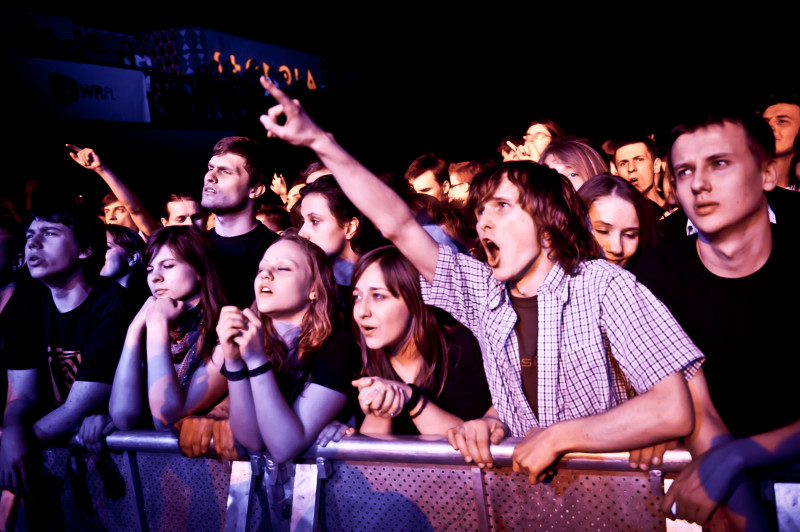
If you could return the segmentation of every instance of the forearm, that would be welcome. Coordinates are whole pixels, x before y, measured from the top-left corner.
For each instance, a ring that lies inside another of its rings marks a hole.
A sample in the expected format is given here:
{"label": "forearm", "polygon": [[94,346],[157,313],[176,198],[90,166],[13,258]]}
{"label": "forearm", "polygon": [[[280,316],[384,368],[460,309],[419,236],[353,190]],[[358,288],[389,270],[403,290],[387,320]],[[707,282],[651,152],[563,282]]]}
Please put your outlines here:
{"label": "forearm", "polygon": [[256,419],[260,435],[270,455],[277,461],[281,462],[291,459],[308,446],[313,439],[307,435],[303,425],[295,412],[282,395],[275,377],[274,372],[271,371],[250,379]]}
{"label": "forearm", "polygon": [[114,423],[120,430],[132,430],[137,427],[141,419],[144,402],[143,394],[145,369],[143,365],[142,356],[143,347],[139,337],[129,332],[116,370],[109,402],[109,412]]}
{"label": "forearm", "polygon": [[151,413],[156,429],[162,429],[170,427],[179,419],[185,415],[184,402],[185,398],[172,362],[167,324],[158,324],[150,322],[147,328],[147,339],[146,343],[148,400]]}
{"label": "forearm", "polygon": [[312,148],[331,172],[348,198],[366,217],[370,219],[380,232],[397,246],[400,251],[409,258],[426,279],[432,280],[435,269],[438,247],[436,243],[417,222],[413,213],[404,200],[386,184],[341,147],[330,134],[320,133],[312,144]]}
{"label": "forearm", "polygon": [[340,146],[331,135],[321,133],[311,147],[335,177],[344,192],[357,208],[369,218],[384,235],[391,240],[399,234],[402,227],[413,220],[414,216],[407,204],[389,187]]}
{"label": "forearm", "polygon": [[554,447],[559,453],[574,452],[614,452],[640,448],[655,443],[684,437],[691,433],[693,425],[693,411],[690,397],[682,374],[678,372],[663,379],[645,393],[635,397],[603,413],[556,423],[546,429]]}
{"label": "forearm", "polygon": [[366,414],[365,418],[360,427],[358,428],[360,433],[368,435],[372,434],[377,435],[385,435],[392,434],[392,418],[383,418],[370,414]]}
{"label": "forearm", "polygon": [[460,418],[446,411],[430,401],[429,401],[425,407],[413,421],[420,434],[438,435],[442,435],[446,434],[448,429],[461,425],[465,421]]}
{"label": "forearm", "polygon": [[70,436],[78,431],[83,420],[87,415],[103,411],[107,408],[111,388],[110,384],[94,382],[75,381],[65,403],[38,420],[33,426],[34,433],[40,441],[44,441],[65,436]]}
{"label": "forearm", "polygon": [[158,227],[153,218],[145,208],[143,203],[131,188],[120,179],[105,165],[101,165],[95,171],[109,187],[111,191],[118,200],[122,202],[131,215],[137,225],[145,234],[149,235]]}
{"label": "forearm", "polygon": [[[239,381],[228,381],[228,390],[230,409],[229,423],[233,436],[245,447],[253,451],[263,451],[265,446],[256,418],[256,411],[249,379],[244,379]],[[236,368],[226,364],[228,371],[234,371],[247,367]]]}

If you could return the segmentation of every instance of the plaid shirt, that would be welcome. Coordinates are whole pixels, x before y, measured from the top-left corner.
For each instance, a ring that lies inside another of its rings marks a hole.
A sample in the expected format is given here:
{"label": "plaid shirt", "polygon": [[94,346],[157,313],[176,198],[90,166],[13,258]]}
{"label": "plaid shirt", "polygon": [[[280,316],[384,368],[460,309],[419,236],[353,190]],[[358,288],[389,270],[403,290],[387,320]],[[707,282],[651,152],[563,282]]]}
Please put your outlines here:
{"label": "plaid shirt", "polygon": [[505,285],[494,278],[490,267],[466,254],[456,254],[440,245],[433,285],[420,278],[424,302],[446,310],[472,331],[481,345],[485,370],[495,408],[515,437],[522,437],[531,427],[545,427],[557,422],[601,413],[626,400],[625,389],[629,384],[638,393],[643,393],[662,379],[678,371],[683,371],[688,381],[702,365],[703,356],[663,304],[628,272],[603,260],[585,261],[575,276],[570,276],[558,265],[554,266],[537,291],[539,334],[538,342],[539,416],[537,420],[523,391],[518,343],[514,328],[517,318]]}

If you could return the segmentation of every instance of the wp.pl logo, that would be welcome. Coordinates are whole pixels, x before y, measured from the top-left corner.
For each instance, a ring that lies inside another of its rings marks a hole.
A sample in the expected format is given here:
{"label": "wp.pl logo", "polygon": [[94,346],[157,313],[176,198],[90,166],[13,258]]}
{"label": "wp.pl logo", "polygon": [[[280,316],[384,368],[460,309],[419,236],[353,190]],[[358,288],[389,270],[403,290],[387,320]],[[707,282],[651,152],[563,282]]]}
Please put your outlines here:
{"label": "wp.pl logo", "polygon": [[115,100],[112,87],[93,84],[86,84],[80,83],[72,78],[56,72],[51,72],[48,76],[48,83],[55,100],[60,105],[66,106],[77,102],[80,98],[100,100]]}

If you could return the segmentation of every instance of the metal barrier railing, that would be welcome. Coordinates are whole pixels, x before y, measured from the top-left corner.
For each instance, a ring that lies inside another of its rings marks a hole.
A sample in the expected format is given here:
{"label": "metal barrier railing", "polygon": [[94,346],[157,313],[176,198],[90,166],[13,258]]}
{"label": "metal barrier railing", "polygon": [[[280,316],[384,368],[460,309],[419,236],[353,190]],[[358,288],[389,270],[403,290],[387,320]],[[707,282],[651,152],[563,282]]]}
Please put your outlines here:
{"label": "metal barrier railing", "polygon": [[[495,462],[495,470],[485,471],[464,462],[461,454],[454,451],[444,437],[406,436],[374,437],[355,435],[322,447],[313,446],[290,464],[275,463],[268,455],[254,454],[246,461],[230,462],[214,482],[227,484],[227,498],[218,520],[227,531],[262,530],[268,520],[270,530],[317,530],[320,525],[320,509],[345,493],[362,490],[362,499],[378,499],[388,490],[395,494],[399,488],[381,477],[387,468],[400,468],[410,485],[417,481],[417,468],[424,473],[419,478],[450,472],[446,480],[454,477],[463,486],[443,485],[432,493],[421,494],[415,500],[418,507],[423,500],[457,490],[468,503],[467,515],[468,528],[489,531],[497,528],[510,529],[508,525],[498,526],[508,505],[520,505],[518,497],[530,497],[522,507],[537,503],[542,492],[530,487],[525,477],[510,473],[513,449],[521,439],[510,438],[491,448]],[[140,463],[150,468],[154,462],[181,461],[186,468],[199,462],[181,457],[177,436],[170,431],[116,431],[106,438],[107,448],[122,462],[133,491],[129,506],[135,506],[135,516],[121,528],[144,530],[163,527],[155,514],[169,510],[169,504],[163,503],[154,506],[150,483],[162,481],[166,477],[140,470]],[[688,451],[678,449],[666,452],[661,466],[647,473],[630,469],[627,453],[569,453],[556,465],[563,484],[558,490],[564,492],[565,486],[590,479],[592,484],[603,475],[633,480],[615,484],[600,484],[601,494],[604,486],[611,485],[610,491],[641,491],[630,504],[654,505],[663,493],[665,478],[676,474],[691,461]],[[634,528],[665,529],[655,510],[650,507],[647,525],[638,524]],[[515,498],[505,504],[497,495],[511,482]],[[574,505],[589,504],[587,493],[596,498],[598,491],[594,489],[575,496]],[[800,468],[794,467],[789,481],[794,490],[800,486]],[[334,512],[328,510],[323,528],[331,529],[336,519]],[[549,512],[570,511],[552,503]],[[438,529],[431,517],[430,523],[420,529]],[[632,516],[641,510],[632,507],[625,510]],[[625,506],[627,499],[623,503],[608,501],[609,506]],[[265,513],[262,518],[253,512],[258,506]],[[351,484],[354,477],[360,484]],[[209,454],[213,456],[213,442]]]}

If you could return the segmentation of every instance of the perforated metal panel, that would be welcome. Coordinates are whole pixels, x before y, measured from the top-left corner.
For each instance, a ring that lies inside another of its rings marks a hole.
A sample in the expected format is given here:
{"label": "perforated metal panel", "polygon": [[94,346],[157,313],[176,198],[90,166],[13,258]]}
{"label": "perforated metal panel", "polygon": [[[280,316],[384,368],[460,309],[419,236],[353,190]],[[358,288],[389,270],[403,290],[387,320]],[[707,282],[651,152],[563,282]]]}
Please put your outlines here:
{"label": "perforated metal panel", "polygon": [[501,531],[527,530],[580,531],[586,530],[633,531],[666,531],[665,520],[659,509],[660,497],[651,495],[647,476],[643,474],[632,475],[611,473],[595,473],[590,475],[561,470],[549,485],[530,485],[526,477],[513,473],[509,468],[486,472],[486,487],[489,503],[490,519],[494,530]]}
{"label": "perforated metal panel", "polygon": [[136,530],[137,526],[136,506],[133,487],[123,455],[115,453],[77,453],[71,457],[68,449],[49,449],[43,453],[43,467],[47,493],[51,500],[49,504],[43,505],[47,510],[47,517],[54,529],[90,531],[123,530]]}
{"label": "perforated metal panel", "polygon": [[323,530],[340,531],[382,530],[387,531],[419,531],[478,530],[476,507],[469,476],[471,468],[426,468],[409,465],[353,464],[340,462],[334,464],[332,476],[323,483],[320,523]]}
{"label": "perforated metal panel", "polygon": [[223,531],[225,526],[225,518],[230,472],[222,463],[212,459],[187,459],[181,456],[140,453],[137,457],[142,486],[147,519],[149,529],[155,531],[168,530]]}

